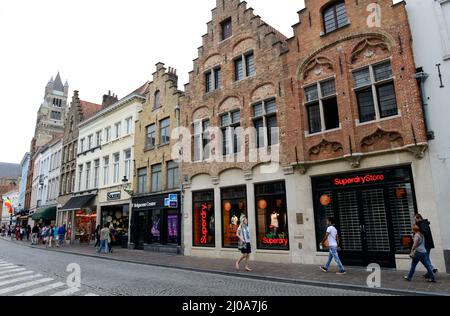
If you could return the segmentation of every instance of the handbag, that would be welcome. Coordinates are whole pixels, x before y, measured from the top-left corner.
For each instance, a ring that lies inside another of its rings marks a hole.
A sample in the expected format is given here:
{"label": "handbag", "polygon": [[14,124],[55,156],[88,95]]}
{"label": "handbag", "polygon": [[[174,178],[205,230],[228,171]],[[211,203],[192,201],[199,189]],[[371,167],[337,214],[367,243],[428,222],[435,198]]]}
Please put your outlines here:
{"label": "handbag", "polygon": [[413,249],[409,255],[411,259],[414,259],[415,258],[417,254],[417,250],[415,248],[414,251]]}

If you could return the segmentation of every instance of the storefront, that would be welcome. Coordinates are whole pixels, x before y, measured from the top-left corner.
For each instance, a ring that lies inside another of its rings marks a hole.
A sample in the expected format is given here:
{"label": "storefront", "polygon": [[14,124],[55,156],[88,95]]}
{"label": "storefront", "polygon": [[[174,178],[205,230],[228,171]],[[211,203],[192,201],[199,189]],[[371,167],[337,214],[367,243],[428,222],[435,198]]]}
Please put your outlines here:
{"label": "storefront", "polygon": [[396,255],[408,254],[409,250],[404,247],[402,241],[403,237],[411,234],[414,217],[417,211],[416,199],[411,165],[388,168],[368,170],[363,172],[316,177],[312,178],[316,233],[317,251],[320,252],[319,244],[326,232],[326,219],[331,216],[336,220],[341,239],[342,259],[348,265],[361,265],[365,266],[371,263],[377,263],[384,267],[396,268]]}
{"label": "storefront", "polygon": [[106,198],[104,203],[100,202],[101,213],[101,219],[100,221],[102,226],[106,224],[109,226],[113,226],[116,232],[115,239],[113,242],[113,246],[120,246],[124,248],[128,248],[130,209],[129,200],[122,200],[122,191],[105,192]]}
{"label": "storefront", "polygon": [[71,242],[83,244],[89,244],[95,240],[95,232],[97,220],[97,210],[96,199],[97,195],[92,194],[92,195],[77,196],[70,199],[62,209],[58,211],[58,215],[57,226],[66,224],[67,236],[67,240]]}
{"label": "storefront", "polygon": [[179,252],[181,243],[181,213],[180,209],[181,201],[181,195],[179,191],[176,192],[160,195],[151,195],[142,197],[134,198],[132,204],[132,246],[136,249],[175,252]]}
{"label": "storefront", "polygon": [[49,206],[40,209],[34,213],[31,217],[34,222],[34,224],[37,224],[43,226],[51,225],[55,225],[56,221],[57,206]]}

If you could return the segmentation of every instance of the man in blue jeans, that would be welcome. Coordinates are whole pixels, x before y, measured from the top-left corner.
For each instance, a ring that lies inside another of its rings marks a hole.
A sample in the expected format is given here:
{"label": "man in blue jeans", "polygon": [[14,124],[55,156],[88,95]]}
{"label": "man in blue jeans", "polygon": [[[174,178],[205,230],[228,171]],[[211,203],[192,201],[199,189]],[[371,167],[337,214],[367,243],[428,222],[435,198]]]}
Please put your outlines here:
{"label": "man in blue jeans", "polygon": [[332,218],[328,218],[327,223],[328,226],[326,234],[321,243],[321,249],[325,243],[328,243],[329,251],[329,258],[327,263],[324,268],[322,265],[320,268],[323,272],[328,273],[331,263],[334,258],[339,268],[339,272],[337,272],[337,275],[345,275],[346,273],[345,269],[339,257],[338,251],[339,241],[338,233],[335,227],[335,220]]}
{"label": "man in blue jeans", "polygon": [[66,228],[65,224],[63,225],[61,225],[58,230],[58,246],[61,247],[64,245],[65,236],[66,234]]}
{"label": "man in blue jeans", "polygon": [[97,252],[100,253],[101,253],[102,249],[105,249],[105,253],[108,254],[108,245],[110,241],[110,229],[108,228],[108,224],[105,224],[103,229],[100,232],[100,246]]}

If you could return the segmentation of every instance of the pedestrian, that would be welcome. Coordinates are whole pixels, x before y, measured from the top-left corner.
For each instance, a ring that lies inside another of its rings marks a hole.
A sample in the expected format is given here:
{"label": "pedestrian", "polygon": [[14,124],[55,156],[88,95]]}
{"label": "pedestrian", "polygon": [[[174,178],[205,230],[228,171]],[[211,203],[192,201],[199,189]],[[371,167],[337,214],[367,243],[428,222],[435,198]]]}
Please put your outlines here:
{"label": "pedestrian", "polygon": [[58,247],[62,247],[64,246],[64,242],[66,233],[66,225],[64,224],[60,226],[58,230]]}
{"label": "pedestrian", "polygon": [[100,246],[97,252],[100,253],[104,247],[105,251],[105,254],[108,254],[108,245],[110,241],[110,231],[108,227],[108,224],[105,224],[103,229],[100,232]]}
{"label": "pedestrian", "polygon": [[52,224],[49,228],[48,235],[48,248],[52,248],[53,236],[53,227]]}
{"label": "pedestrian", "polygon": [[32,232],[31,226],[29,225],[28,225],[26,230],[27,240],[28,241],[30,240],[30,236]]}
{"label": "pedestrian", "polygon": [[339,257],[338,251],[339,243],[339,237],[338,232],[335,226],[335,222],[334,218],[327,218],[327,225],[328,227],[325,235],[320,245],[321,249],[325,248],[324,247],[329,249],[329,257],[326,266],[320,266],[320,268],[323,272],[328,273],[331,264],[333,259],[334,259],[339,269],[336,275],[345,275],[346,271]]}
{"label": "pedestrian", "polygon": [[109,227],[110,235],[109,243],[108,248],[109,246],[109,252],[112,253],[113,253],[113,244],[116,240],[116,231],[112,223]]}
{"label": "pedestrian", "polygon": [[414,225],[413,229],[414,237],[414,244],[410,256],[412,260],[411,269],[408,275],[404,277],[405,280],[411,282],[416,270],[418,263],[420,262],[424,265],[428,272],[427,277],[428,275],[428,282],[432,283],[436,283],[435,276],[431,262],[429,258],[425,244],[426,241],[424,236],[421,232],[419,225]]}
{"label": "pedestrian", "polygon": [[[431,252],[435,247],[434,241],[431,229],[431,224],[428,219],[424,219],[422,215],[421,214],[417,214],[415,218],[416,224],[420,229],[421,234],[424,236],[425,240],[425,248],[427,252],[434,274],[437,274],[438,270],[433,265],[431,261]],[[426,278],[430,278],[428,274],[427,274],[423,276]]]}
{"label": "pedestrian", "polygon": [[252,273],[252,269],[249,267],[249,263],[251,252],[252,254],[251,245],[250,232],[248,226],[248,220],[246,216],[242,215],[240,219],[240,225],[237,231],[236,235],[239,239],[238,245],[238,249],[241,251],[242,255],[236,263],[236,270],[239,271],[241,262],[245,260],[245,270]]}
{"label": "pedestrian", "polygon": [[50,228],[48,226],[44,226],[42,230],[42,237],[43,243],[46,247],[47,248],[48,248],[48,244],[50,233]]}
{"label": "pedestrian", "polygon": [[96,247],[100,246],[100,234],[101,226],[99,225],[97,225],[95,232],[95,236],[96,242],[94,246],[94,248],[98,248]]}
{"label": "pedestrian", "polygon": [[39,229],[39,227],[35,224],[32,230],[31,241],[31,245],[37,245],[38,241]]}
{"label": "pedestrian", "polygon": [[20,229],[18,225],[16,225],[15,230],[15,236],[17,241],[21,240],[20,239]]}

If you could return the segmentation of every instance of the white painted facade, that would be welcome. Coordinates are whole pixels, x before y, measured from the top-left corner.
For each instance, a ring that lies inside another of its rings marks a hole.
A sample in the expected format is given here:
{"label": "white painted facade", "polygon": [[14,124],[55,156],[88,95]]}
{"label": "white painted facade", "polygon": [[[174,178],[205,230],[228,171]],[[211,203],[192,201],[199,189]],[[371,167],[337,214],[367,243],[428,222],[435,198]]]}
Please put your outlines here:
{"label": "white painted facade", "polygon": [[60,181],[60,171],[62,152],[62,139],[50,145],[49,149],[48,174],[47,194],[45,198],[45,206],[52,206],[57,205],[57,199],[59,195]]}
{"label": "white painted facade", "polygon": [[97,192],[97,223],[101,222],[100,206],[108,204],[107,192],[121,192],[120,199],[113,202],[117,204],[131,204],[131,197],[122,190],[122,181],[125,175],[129,181],[133,182],[134,138],[134,127],[138,111],[140,111],[145,98],[138,94],[132,94],[104,109],[79,125],[79,133],[77,167],[75,186],[76,195],[85,192]]}
{"label": "white painted facade", "polygon": [[[429,133],[432,137],[429,142],[429,160],[431,164],[433,189],[436,199],[439,216],[432,221],[433,233],[439,224],[442,235],[442,245],[446,258],[447,272],[450,272],[450,231],[448,227],[450,223],[450,214],[449,210],[450,200],[450,130],[448,126],[450,115],[449,101],[450,97],[450,0],[408,0],[406,7],[408,13],[413,39],[413,47],[417,68],[421,67],[423,71],[419,76],[423,78],[422,82],[423,97]],[[438,64],[440,67],[441,79],[439,75]],[[435,239],[439,237],[434,234]]]}

